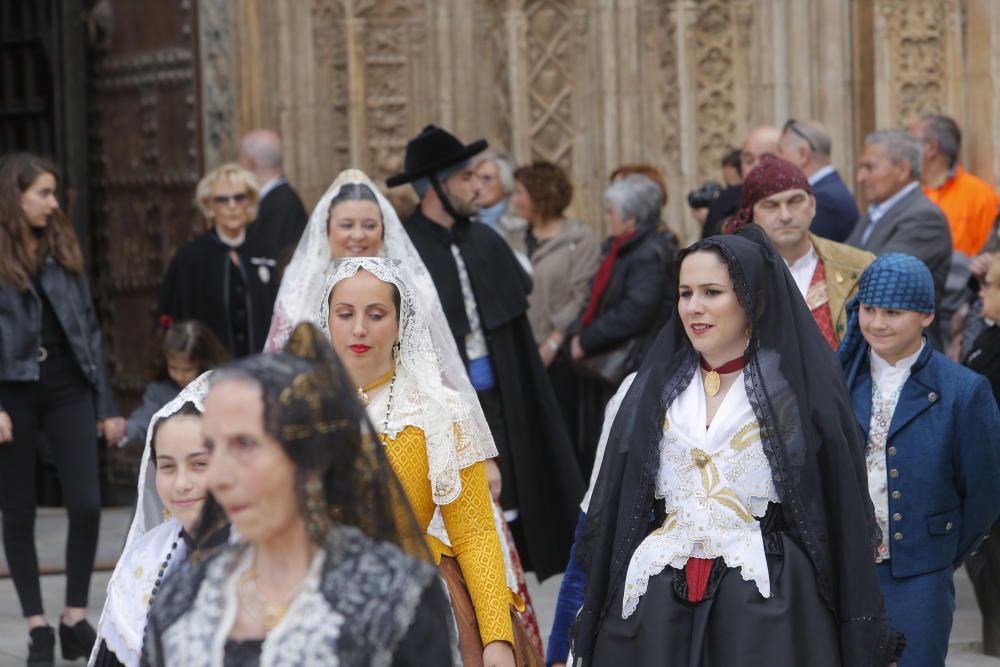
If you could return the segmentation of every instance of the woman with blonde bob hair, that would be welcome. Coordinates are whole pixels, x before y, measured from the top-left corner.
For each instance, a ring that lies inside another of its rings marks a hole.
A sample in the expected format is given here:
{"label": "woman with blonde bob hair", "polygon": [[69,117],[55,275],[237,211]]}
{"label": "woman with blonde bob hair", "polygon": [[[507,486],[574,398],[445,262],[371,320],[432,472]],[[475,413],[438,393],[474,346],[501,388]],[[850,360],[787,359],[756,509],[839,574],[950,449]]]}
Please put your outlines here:
{"label": "woman with blonde bob hair", "polygon": [[235,163],[227,163],[207,173],[197,184],[195,202],[206,219],[208,231],[180,248],[172,259],[161,290],[159,314],[168,316],[175,321],[195,319],[206,324],[235,358],[261,351],[266,337],[278,282],[275,275],[277,250],[247,239],[247,228],[256,216],[259,199],[259,188],[252,174]]}

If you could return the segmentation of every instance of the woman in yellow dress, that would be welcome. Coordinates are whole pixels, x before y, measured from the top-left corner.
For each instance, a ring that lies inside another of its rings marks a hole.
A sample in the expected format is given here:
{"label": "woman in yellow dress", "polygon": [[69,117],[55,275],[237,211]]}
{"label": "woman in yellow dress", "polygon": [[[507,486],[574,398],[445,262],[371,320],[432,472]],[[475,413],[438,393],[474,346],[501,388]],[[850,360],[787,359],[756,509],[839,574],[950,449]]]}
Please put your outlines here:
{"label": "woman in yellow dress", "polygon": [[329,335],[387,449],[387,455],[402,484],[421,527],[426,529],[439,508],[451,545],[428,535],[428,542],[439,564],[442,557],[455,557],[468,590],[478,626],[484,667],[514,667],[513,636],[510,608],[512,597],[507,585],[500,542],[494,522],[481,442],[484,436],[467,404],[443,383],[434,343],[419,305],[396,260],[365,257],[338,260],[326,281],[327,289],[321,307],[319,326]]}

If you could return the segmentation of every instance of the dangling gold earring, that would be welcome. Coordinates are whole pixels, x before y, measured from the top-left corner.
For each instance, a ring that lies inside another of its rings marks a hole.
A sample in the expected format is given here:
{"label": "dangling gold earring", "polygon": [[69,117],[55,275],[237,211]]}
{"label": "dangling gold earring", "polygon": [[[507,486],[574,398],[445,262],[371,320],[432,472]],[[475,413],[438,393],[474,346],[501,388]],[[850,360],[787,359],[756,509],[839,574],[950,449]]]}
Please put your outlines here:
{"label": "dangling gold earring", "polygon": [[393,361],[395,366],[399,366],[400,362],[400,357],[401,343],[398,339],[393,345],[392,349],[392,353]]}
{"label": "dangling gold earring", "polygon": [[172,516],[171,512],[168,509],[164,508],[162,514],[164,522],[165,521],[169,521]]}

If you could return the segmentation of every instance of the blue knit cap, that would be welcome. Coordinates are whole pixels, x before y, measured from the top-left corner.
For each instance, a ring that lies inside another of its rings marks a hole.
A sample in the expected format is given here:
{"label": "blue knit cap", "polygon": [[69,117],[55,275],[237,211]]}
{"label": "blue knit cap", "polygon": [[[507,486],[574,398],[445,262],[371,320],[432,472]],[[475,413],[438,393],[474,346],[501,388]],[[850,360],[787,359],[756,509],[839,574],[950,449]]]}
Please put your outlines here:
{"label": "blue knit cap", "polygon": [[850,377],[856,359],[867,355],[868,347],[860,330],[859,311],[862,304],[878,308],[913,311],[924,313],[935,313],[935,291],[932,274],[922,261],[911,255],[895,252],[880,256],[862,273],[857,294],[847,305],[848,324],[844,338],[838,350],[838,357]]}

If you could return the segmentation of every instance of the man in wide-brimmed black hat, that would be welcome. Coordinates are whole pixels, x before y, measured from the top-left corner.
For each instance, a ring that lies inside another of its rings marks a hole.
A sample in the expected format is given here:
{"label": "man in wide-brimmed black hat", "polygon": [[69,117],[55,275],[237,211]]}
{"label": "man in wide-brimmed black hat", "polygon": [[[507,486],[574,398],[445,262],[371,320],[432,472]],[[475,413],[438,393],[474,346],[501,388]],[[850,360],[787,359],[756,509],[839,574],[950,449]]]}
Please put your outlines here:
{"label": "man in wide-brimmed black hat", "polygon": [[552,387],[540,359],[526,314],[531,283],[505,241],[488,226],[469,222],[477,210],[478,183],[470,159],[488,146],[484,139],[466,145],[446,131],[431,124],[406,145],[405,171],[386,180],[389,187],[411,183],[420,198],[420,207],[403,224],[433,279],[450,327],[497,444],[502,482],[501,503],[508,517],[518,516],[511,524],[524,565],[542,579],[565,568],[584,486]]}

